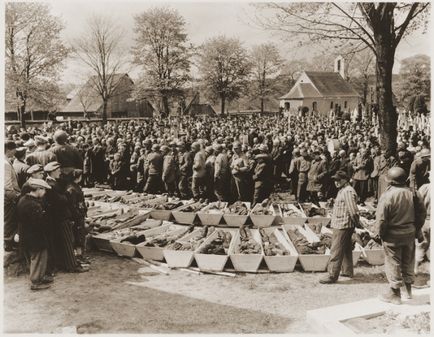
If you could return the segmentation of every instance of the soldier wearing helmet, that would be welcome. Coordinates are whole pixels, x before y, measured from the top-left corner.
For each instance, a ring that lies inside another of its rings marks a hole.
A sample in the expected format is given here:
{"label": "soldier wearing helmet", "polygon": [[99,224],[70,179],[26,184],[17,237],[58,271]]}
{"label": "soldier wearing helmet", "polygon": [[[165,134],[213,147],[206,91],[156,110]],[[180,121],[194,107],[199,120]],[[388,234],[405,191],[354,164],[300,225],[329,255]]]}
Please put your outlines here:
{"label": "soldier wearing helmet", "polygon": [[403,284],[405,285],[407,296],[411,298],[411,286],[414,281],[415,249],[415,239],[424,223],[426,215],[426,210],[419,193],[414,194],[406,185],[407,174],[404,169],[397,167],[393,167],[388,170],[386,180],[389,184],[386,190],[379,199],[376,215],[375,234],[382,238],[385,255],[385,268],[386,276],[389,282],[390,290],[379,298],[383,301],[397,304],[401,304],[401,294],[400,289]]}

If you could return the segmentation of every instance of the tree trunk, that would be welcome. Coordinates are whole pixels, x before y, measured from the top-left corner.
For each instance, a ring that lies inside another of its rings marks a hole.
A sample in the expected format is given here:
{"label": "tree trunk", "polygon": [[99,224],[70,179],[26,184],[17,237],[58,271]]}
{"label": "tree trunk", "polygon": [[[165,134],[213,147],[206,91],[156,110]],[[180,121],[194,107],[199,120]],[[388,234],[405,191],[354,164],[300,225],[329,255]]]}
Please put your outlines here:
{"label": "tree trunk", "polygon": [[264,99],[265,98],[261,97],[260,110],[261,108],[261,116],[264,112]]}
{"label": "tree trunk", "polygon": [[165,93],[162,97],[163,113],[161,117],[163,118],[167,118],[169,115],[169,102],[168,98],[166,94]]}
{"label": "tree trunk", "polygon": [[107,123],[107,108],[108,102],[107,100],[103,100],[103,104],[102,119],[102,125],[108,124]]}
{"label": "tree trunk", "polygon": [[25,114],[26,108],[26,104],[23,102],[19,109],[19,116],[21,127],[25,129],[26,127]]}
{"label": "tree trunk", "polygon": [[221,95],[221,116],[224,116],[225,114],[225,103],[226,99],[225,95]]}
{"label": "tree trunk", "polygon": [[394,38],[390,31],[394,23],[383,19],[380,26],[375,33],[377,58],[376,59],[376,89],[378,108],[378,113],[380,146],[383,151],[389,150],[394,155],[397,145],[397,117],[396,108],[393,104],[392,79],[392,73],[395,55]]}

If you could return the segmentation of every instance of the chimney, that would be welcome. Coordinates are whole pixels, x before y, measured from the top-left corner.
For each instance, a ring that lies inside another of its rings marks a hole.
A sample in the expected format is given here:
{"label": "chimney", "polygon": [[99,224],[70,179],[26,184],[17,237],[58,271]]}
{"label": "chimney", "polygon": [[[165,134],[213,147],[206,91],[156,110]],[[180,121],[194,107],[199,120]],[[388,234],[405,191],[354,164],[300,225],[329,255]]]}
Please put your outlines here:
{"label": "chimney", "polygon": [[334,64],[334,72],[336,72],[340,74],[343,79],[345,79],[345,62],[344,58],[340,55],[335,59]]}

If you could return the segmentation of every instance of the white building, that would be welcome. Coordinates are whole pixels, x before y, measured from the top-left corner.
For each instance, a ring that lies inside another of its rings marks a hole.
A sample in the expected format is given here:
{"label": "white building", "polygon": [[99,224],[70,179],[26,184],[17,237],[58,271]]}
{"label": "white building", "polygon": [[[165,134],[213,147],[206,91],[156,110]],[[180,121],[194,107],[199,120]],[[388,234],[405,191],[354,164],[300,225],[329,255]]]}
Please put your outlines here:
{"label": "white building", "polygon": [[318,113],[322,115],[329,115],[330,113],[347,112],[354,114],[357,110],[359,102],[359,95],[344,78],[345,65],[343,57],[339,56],[335,61],[334,72],[321,72],[303,71],[297,81],[288,93],[280,98],[280,106],[284,112],[296,113],[304,107],[308,108],[308,113]]}

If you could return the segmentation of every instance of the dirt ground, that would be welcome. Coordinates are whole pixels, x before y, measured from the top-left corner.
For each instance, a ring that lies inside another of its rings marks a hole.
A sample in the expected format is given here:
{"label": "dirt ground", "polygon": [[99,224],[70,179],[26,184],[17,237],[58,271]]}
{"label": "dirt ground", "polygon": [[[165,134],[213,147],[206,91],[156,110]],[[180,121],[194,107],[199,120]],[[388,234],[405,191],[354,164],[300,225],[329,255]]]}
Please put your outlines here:
{"label": "dirt ground", "polygon": [[[248,274],[238,275],[234,278],[214,275],[198,275],[179,270],[170,270],[169,275],[160,274],[132,260],[97,252],[92,253],[91,271],[83,274],[58,274],[51,289],[39,292],[31,292],[27,275],[17,277],[5,276],[4,293],[4,331],[18,333],[58,333],[68,326],[80,333],[287,333],[316,332],[306,319],[306,311],[313,309],[375,297],[387,287],[382,266],[376,267],[358,264],[354,279],[341,279],[335,285],[319,285],[318,280],[325,274],[298,272],[283,274]],[[418,276],[426,281],[428,274]]]}

